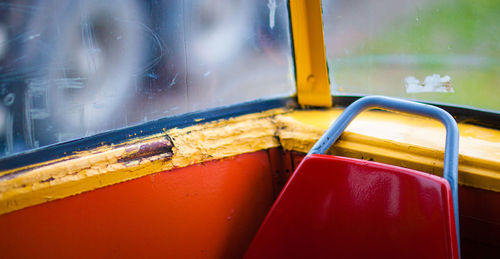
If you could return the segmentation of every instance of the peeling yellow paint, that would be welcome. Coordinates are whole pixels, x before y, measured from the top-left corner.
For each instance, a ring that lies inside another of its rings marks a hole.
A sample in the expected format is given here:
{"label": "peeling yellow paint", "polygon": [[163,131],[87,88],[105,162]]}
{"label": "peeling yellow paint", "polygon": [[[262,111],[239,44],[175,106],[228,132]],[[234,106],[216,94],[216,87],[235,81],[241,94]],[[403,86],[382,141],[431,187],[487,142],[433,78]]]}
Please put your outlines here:
{"label": "peeling yellow paint", "polygon": [[[414,169],[439,175],[442,171],[442,166],[444,154],[445,129],[439,122],[422,117],[378,111],[370,111],[361,114],[351,123],[339,140],[329,152],[333,154],[351,157],[367,159]],[[500,192],[500,131],[486,128],[479,126],[459,123],[460,138],[459,175],[459,184]],[[341,108],[320,111],[295,111],[289,114],[277,116],[276,120],[281,143],[284,149],[307,153],[317,140],[328,127],[341,113]]]}
{"label": "peeling yellow paint", "polygon": [[[285,149],[306,153],[329,125],[343,110],[338,109],[299,111],[292,111],[285,109],[276,109],[268,111],[229,119],[200,124],[181,129],[174,128],[146,138],[134,139],[116,146],[104,146],[93,150],[77,153],[64,158],[40,164],[8,171],[0,172],[0,214],[53,200],[62,198],[159,172],[203,162],[281,146]],[[425,118],[378,111],[369,111],[362,114],[350,125],[330,152],[339,155],[367,159],[392,164],[436,174],[441,174],[445,132],[440,123]],[[500,192],[500,131],[467,124],[459,124],[461,136],[460,145],[459,184]],[[166,139],[167,134],[173,143],[172,154],[168,152],[150,153],[147,148],[144,156],[140,156],[146,145],[162,143],[167,146]]]}
{"label": "peeling yellow paint", "polygon": [[174,144],[174,155],[163,154],[139,158],[130,161],[122,162],[120,160],[127,157],[134,157],[140,146],[166,138],[164,134],[159,134],[138,140],[133,140],[115,147],[107,146],[73,155],[70,159],[47,162],[45,167],[41,164],[24,168],[2,172],[4,177],[8,174],[20,173],[10,179],[6,178],[0,182],[0,214],[5,213],[52,200],[63,198],[83,192],[137,178],[146,175],[211,160],[224,158],[279,146],[279,142],[275,135],[275,127],[271,117],[277,114],[282,114],[288,110],[282,109],[275,109],[261,113],[246,115],[235,118],[197,125],[181,129],[174,128],[166,131],[166,135],[170,136]]}

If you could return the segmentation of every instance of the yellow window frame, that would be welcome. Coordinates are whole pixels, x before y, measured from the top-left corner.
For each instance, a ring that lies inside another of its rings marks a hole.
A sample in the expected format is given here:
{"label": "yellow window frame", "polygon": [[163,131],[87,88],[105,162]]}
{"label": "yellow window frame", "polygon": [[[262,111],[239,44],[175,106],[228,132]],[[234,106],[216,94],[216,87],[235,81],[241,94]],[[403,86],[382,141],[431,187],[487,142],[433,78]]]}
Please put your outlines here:
{"label": "yellow window frame", "polygon": [[289,0],[294,56],[295,60],[297,96],[298,102],[301,106],[331,107],[332,103],[326,58],[326,54],[323,28],[321,0]]}

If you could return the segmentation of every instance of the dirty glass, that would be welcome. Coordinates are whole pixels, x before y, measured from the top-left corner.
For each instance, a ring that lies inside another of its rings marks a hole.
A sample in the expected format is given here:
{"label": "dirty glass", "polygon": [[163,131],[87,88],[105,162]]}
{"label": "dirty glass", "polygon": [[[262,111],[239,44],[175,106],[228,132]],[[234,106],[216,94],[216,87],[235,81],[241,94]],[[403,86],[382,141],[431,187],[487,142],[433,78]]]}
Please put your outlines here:
{"label": "dirty glass", "polygon": [[351,94],[378,94],[463,105],[495,110],[500,110],[500,1],[496,0],[361,0],[357,1],[339,0],[323,0],[325,38],[332,90],[336,95]]}
{"label": "dirty glass", "polygon": [[294,88],[287,8],[286,0],[166,0],[162,1],[126,0],[39,0],[0,1],[0,157],[113,129],[121,128],[164,117],[244,102],[257,99],[292,95]]}

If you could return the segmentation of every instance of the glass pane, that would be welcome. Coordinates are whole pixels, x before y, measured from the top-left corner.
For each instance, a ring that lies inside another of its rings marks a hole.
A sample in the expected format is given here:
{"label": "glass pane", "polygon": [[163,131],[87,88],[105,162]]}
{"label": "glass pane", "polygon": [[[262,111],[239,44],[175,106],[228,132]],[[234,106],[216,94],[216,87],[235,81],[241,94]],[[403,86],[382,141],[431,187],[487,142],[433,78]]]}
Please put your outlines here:
{"label": "glass pane", "polygon": [[15,0],[0,2],[0,156],[118,128],[125,127],[164,117],[257,99],[291,95],[294,91],[293,74],[286,0],[253,1],[245,0],[166,0],[162,1],[124,0],[85,0],[77,1],[49,0],[40,1]]}
{"label": "glass pane", "polygon": [[500,110],[500,1],[496,0],[418,0],[368,0],[358,1],[336,0],[323,0],[325,34],[332,89],[335,94],[379,94],[473,106],[480,108]]}

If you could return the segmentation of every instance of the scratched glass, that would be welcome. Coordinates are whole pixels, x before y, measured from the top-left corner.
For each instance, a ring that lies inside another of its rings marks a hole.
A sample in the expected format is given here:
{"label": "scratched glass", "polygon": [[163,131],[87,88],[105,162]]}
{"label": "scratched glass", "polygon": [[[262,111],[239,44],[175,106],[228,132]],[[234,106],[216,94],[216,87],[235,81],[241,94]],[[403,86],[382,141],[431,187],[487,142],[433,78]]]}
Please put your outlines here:
{"label": "scratched glass", "polygon": [[144,1],[140,0],[97,0],[69,1],[45,0],[41,1],[13,0],[0,2],[0,157],[51,144],[91,135],[105,131],[129,126],[164,117],[259,99],[293,95],[294,90],[292,62],[286,0],[185,0]]}
{"label": "scratched glass", "polygon": [[364,94],[378,94],[463,105],[500,111],[500,0],[417,0],[363,0],[359,1],[337,0],[323,0],[325,38],[332,90],[337,95]]}

